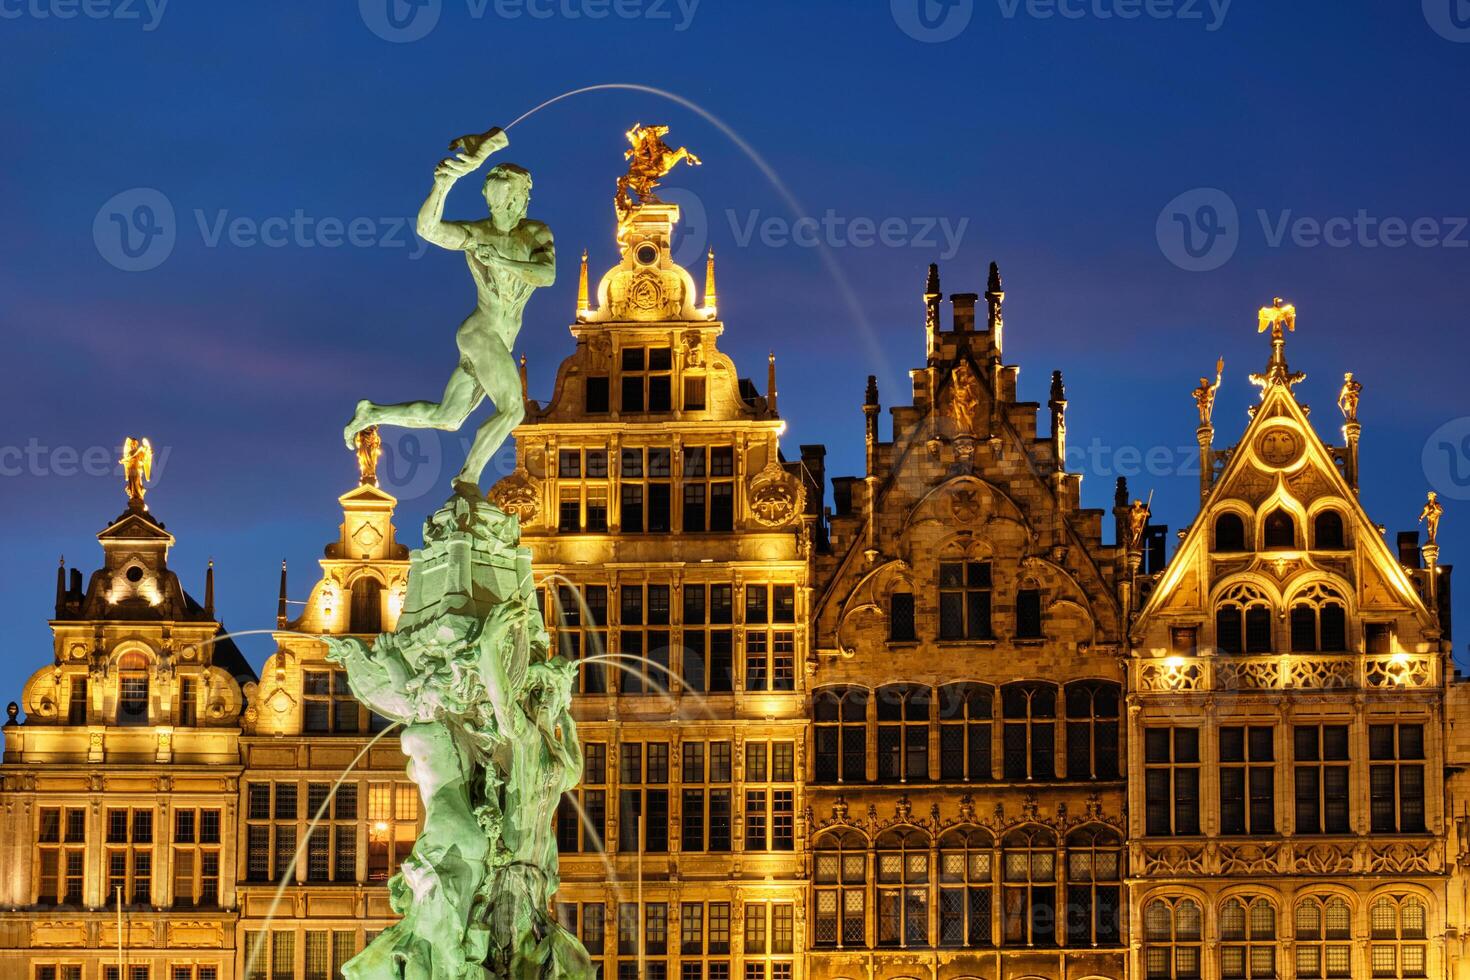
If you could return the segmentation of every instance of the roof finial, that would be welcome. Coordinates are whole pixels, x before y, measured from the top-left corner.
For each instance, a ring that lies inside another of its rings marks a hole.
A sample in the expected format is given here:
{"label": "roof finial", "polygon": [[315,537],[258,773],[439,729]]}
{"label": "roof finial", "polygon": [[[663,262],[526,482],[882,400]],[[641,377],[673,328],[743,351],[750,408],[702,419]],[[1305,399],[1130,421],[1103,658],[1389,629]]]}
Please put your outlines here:
{"label": "roof finial", "polygon": [[1003,343],[1003,303],[1005,296],[1001,275],[997,263],[991,262],[987,287],[985,296],[988,308],[988,329],[991,335],[991,343],[997,355],[1001,354]]}
{"label": "roof finial", "polygon": [[577,304],[577,314],[579,318],[590,312],[590,304],[588,266],[588,251],[584,248],[581,259]]}
{"label": "roof finial", "polygon": [[767,409],[774,416],[777,412],[776,358],[773,351],[768,353],[768,374],[767,399]]}
{"label": "roof finial", "polygon": [[1284,386],[1290,391],[1295,384],[1305,380],[1305,372],[1290,372],[1284,353],[1286,331],[1294,332],[1296,325],[1296,311],[1294,305],[1285,303],[1282,298],[1276,296],[1272,306],[1260,308],[1258,322],[1258,333],[1271,332],[1272,353],[1266,374],[1251,374],[1250,381],[1262,388],[1262,398],[1269,387]]}
{"label": "roof finial", "polygon": [[359,468],[361,486],[378,486],[377,470],[382,451],[381,437],[377,426],[370,426],[357,433],[355,437],[357,461]]}
{"label": "roof finial", "polygon": [[708,251],[703,311],[712,318],[717,312],[717,296],[714,248],[710,247]]}
{"label": "roof finial", "polygon": [[215,603],[215,588],[214,565],[213,559],[211,557],[207,563],[204,610],[205,616],[212,619],[214,615]]}
{"label": "roof finial", "polygon": [[282,558],[278,598],[277,623],[278,629],[284,629],[287,623],[287,560]]}
{"label": "roof finial", "polygon": [[940,330],[940,309],[942,297],[938,264],[930,263],[926,278],[924,298],[925,314],[926,357],[932,358],[936,347],[936,337]]}
{"label": "roof finial", "polygon": [[524,351],[520,354],[519,365],[519,376],[521,385],[523,402],[529,400],[528,370],[527,365],[527,356]]}
{"label": "roof finial", "polygon": [[126,488],[129,499],[129,509],[135,511],[144,511],[148,509],[144,501],[147,490],[144,482],[151,479],[154,456],[150,441],[146,438],[140,440],[129,436],[125,441],[119,463],[123,466],[126,482]]}

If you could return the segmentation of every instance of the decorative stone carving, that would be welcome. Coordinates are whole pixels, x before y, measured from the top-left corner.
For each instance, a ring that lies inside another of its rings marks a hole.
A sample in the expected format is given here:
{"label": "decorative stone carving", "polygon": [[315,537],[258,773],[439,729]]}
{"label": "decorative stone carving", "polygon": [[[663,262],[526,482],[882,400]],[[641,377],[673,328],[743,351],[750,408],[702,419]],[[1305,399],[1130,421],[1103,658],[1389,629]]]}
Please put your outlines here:
{"label": "decorative stone carving", "polygon": [[522,525],[533,523],[539,512],[539,489],[524,467],[518,467],[513,473],[496,483],[489,494],[491,502],[504,512],[516,516]]}
{"label": "decorative stone carving", "polygon": [[747,494],[751,514],[756,523],[769,528],[780,527],[790,522],[805,507],[805,488],[800,480],[782,467],[772,453],[764,469],[752,477],[747,486]]}
{"label": "decorative stone carving", "polygon": [[1353,666],[1350,661],[1342,659],[1304,659],[1295,661],[1290,665],[1289,686],[1300,688],[1315,688],[1328,689],[1353,687]]}
{"label": "decorative stone carving", "polygon": [[1198,876],[1207,874],[1204,847],[1188,847],[1180,845],[1169,845],[1159,848],[1144,848],[1143,853],[1144,875],[1149,876]]}
{"label": "decorative stone carving", "polygon": [[1373,847],[1368,851],[1368,872],[1377,874],[1433,873],[1438,863],[1434,851],[1434,845],[1429,844],[1418,846],[1403,841],[1391,844]]}
{"label": "decorative stone carving", "polygon": [[1243,844],[1232,846],[1228,845],[1219,847],[1220,873],[1226,875],[1270,875],[1279,871],[1280,845],[1265,845]]}
{"label": "decorative stone carving", "polygon": [[1300,873],[1319,875],[1350,874],[1353,870],[1353,855],[1351,847],[1318,842],[1306,848],[1303,852],[1296,855],[1294,863],[1295,870]]}
{"label": "decorative stone carving", "polygon": [[1428,658],[1402,654],[1395,654],[1385,657],[1371,658],[1366,663],[1365,681],[1368,687],[1425,687],[1431,684],[1433,677],[1432,663]]}
{"label": "decorative stone carving", "polygon": [[1216,688],[1220,690],[1245,689],[1271,689],[1280,686],[1281,668],[1280,663],[1273,661],[1222,661],[1216,667],[1217,679]]}
{"label": "decorative stone carving", "polygon": [[1205,672],[1202,664],[1198,663],[1171,664],[1163,662],[1147,662],[1139,665],[1139,681],[1142,688],[1149,691],[1198,691],[1205,689]]}

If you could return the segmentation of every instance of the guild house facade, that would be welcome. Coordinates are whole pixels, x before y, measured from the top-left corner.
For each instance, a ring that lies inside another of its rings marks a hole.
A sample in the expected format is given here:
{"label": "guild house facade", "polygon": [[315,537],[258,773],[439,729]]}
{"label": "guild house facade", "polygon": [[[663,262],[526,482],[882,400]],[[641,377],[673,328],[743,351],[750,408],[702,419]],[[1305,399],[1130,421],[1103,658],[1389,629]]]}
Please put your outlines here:
{"label": "guild house facade", "polygon": [[[492,502],[519,517],[555,650],[582,663],[575,712],[586,760],[583,782],[552,815],[562,856],[557,915],[582,938],[604,980],[1183,980],[1470,979],[1470,696],[1450,662],[1450,571],[1436,541],[1442,510],[1431,498],[1415,531],[1389,538],[1360,505],[1358,384],[1343,385],[1341,440],[1327,441],[1297,399],[1285,347],[1296,313],[1280,302],[1262,311],[1261,398],[1233,448],[1215,448],[1214,381],[1197,388],[1201,509],[1166,557],[1166,532],[1120,484],[1110,513],[1080,507],[1081,476],[1065,469],[1068,398],[1056,372],[1041,403],[1022,401],[1017,367],[1004,361],[1005,289],[993,267],[983,294],[944,294],[931,267],[913,327],[926,356],[888,412],[872,379],[861,401],[865,470],[828,481],[821,446],[782,451],[774,356],[759,387],[724,353],[712,254],[700,285],[670,254],[679,209],[653,201],[619,212],[616,261],[594,282],[583,258],[569,352],[545,404],[527,399],[512,472],[488,490]],[[51,659],[38,658],[6,720],[0,778],[0,977],[4,980],[328,980],[392,918],[384,886],[418,833],[421,808],[393,735],[354,700],[319,638],[392,630],[403,602],[408,552],[396,539],[394,498],[376,486],[372,447],[360,452],[361,483],[338,499],[341,520],[309,588],[280,579],[272,653],[256,673],[215,617],[212,568],[197,602],[167,562],[174,535],[144,501],[145,445],[130,444],[128,508],[101,531],[98,571],[58,569]]]}

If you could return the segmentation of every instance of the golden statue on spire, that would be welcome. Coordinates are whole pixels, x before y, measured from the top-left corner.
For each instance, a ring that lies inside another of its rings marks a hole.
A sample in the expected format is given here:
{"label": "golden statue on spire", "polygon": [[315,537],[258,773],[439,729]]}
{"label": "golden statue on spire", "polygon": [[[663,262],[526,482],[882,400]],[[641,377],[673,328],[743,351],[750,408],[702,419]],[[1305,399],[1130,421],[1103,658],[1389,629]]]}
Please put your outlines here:
{"label": "golden statue on spire", "polygon": [[1363,385],[1356,381],[1352,372],[1347,372],[1344,377],[1344,382],[1338,400],[1338,406],[1346,421],[1355,424],[1358,420],[1358,409]]}
{"label": "golden statue on spire", "polygon": [[1284,352],[1286,332],[1294,332],[1296,327],[1296,310],[1294,305],[1285,303],[1282,298],[1276,296],[1272,306],[1260,308],[1258,333],[1271,332],[1272,355],[1265,374],[1252,374],[1248,377],[1252,383],[1262,388],[1262,398],[1267,388],[1277,385],[1285,386],[1290,391],[1295,384],[1305,380],[1306,374],[1302,372],[1291,372],[1288,367]]}
{"label": "golden statue on spire", "polygon": [[1437,547],[1437,538],[1440,524],[1444,510],[1443,505],[1438,501],[1436,492],[1430,490],[1427,495],[1427,501],[1418,520],[1426,525],[1426,547]]}
{"label": "golden statue on spire", "polygon": [[144,500],[146,493],[145,482],[152,479],[153,450],[147,438],[139,439],[126,437],[119,463],[123,466],[130,509],[138,510],[148,510]]}
{"label": "golden statue on spire", "polygon": [[382,442],[377,426],[371,426],[358,432],[355,438],[356,445],[355,449],[360,475],[360,485],[378,487],[378,478],[377,471],[382,452]]}
{"label": "golden statue on spire", "polygon": [[1217,371],[1213,384],[1206,378],[1200,378],[1200,384],[1192,393],[1199,412],[1201,427],[1211,425],[1216,396],[1222,380],[1224,364],[1224,360],[1221,356],[1217,361]]}
{"label": "golden statue on spire", "polygon": [[[623,154],[629,162],[628,174],[618,178],[615,204],[619,222],[623,221],[639,207],[653,203],[662,203],[654,192],[660,179],[668,174],[682,161],[694,166],[701,166],[703,162],[686,148],[672,149],[662,139],[670,131],[668,126],[644,127],[639,123],[625,134],[632,148]],[[632,198],[635,193],[638,199],[636,205]]]}

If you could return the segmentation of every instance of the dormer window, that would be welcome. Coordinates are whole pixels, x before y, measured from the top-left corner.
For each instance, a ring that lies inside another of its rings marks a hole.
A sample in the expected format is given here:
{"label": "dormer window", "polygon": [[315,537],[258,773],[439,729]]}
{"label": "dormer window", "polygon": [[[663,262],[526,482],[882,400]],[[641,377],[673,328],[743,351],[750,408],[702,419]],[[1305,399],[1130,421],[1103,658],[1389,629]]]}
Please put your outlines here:
{"label": "dormer window", "polygon": [[1296,528],[1294,519],[1284,510],[1278,508],[1266,516],[1263,526],[1263,547],[1268,550],[1290,550],[1297,548]]}
{"label": "dormer window", "polygon": [[352,584],[349,632],[357,634],[376,634],[381,632],[381,596],[382,586],[377,580],[365,575]]}
{"label": "dormer window", "polygon": [[1243,519],[1235,513],[1224,513],[1215,521],[1215,552],[1242,552],[1247,551],[1245,525]]}
{"label": "dormer window", "polygon": [[1314,522],[1314,547],[1320,550],[1342,550],[1346,547],[1343,517],[1336,510],[1325,510],[1317,515]]}
{"label": "dormer window", "polygon": [[117,707],[117,724],[121,726],[142,726],[148,724],[149,678],[147,658],[140,653],[132,652],[123,655],[118,661],[119,683]]}

